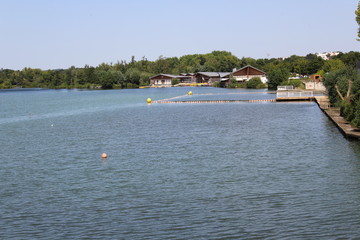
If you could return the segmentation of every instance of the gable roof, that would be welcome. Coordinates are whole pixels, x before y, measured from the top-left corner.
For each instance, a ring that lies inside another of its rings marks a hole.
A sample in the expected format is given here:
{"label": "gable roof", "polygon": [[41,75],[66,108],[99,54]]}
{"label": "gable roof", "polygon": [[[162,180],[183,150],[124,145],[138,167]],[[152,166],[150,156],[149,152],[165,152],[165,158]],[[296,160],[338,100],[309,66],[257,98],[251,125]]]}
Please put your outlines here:
{"label": "gable roof", "polygon": [[160,76],[164,76],[172,79],[177,78],[184,78],[187,76],[180,75],[166,74],[158,74],[149,78],[152,79]]}
{"label": "gable roof", "polygon": [[248,65],[235,71],[232,73],[238,72],[249,67],[250,68],[251,68],[263,73],[263,74],[267,74],[265,72],[250,65]]}
{"label": "gable roof", "polygon": [[221,78],[230,74],[229,72],[199,72],[196,74],[200,74],[208,77],[219,77]]}

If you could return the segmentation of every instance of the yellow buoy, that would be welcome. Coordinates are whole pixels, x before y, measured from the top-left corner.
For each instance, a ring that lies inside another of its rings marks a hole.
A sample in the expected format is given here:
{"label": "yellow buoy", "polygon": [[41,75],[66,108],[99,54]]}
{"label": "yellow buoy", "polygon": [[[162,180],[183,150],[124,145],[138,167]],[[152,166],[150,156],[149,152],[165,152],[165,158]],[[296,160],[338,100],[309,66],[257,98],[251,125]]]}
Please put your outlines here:
{"label": "yellow buoy", "polygon": [[191,90],[190,92],[189,90],[188,95],[192,95],[193,94]]}
{"label": "yellow buoy", "polygon": [[101,157],[105,159],[106,157],[107,159],[107,154],[106,153],[102,153]]}
{"label": "yellow buoy", "polygon": [[151,104],[152,100],[151,98],[147,98],[147,103],[150,104]]}

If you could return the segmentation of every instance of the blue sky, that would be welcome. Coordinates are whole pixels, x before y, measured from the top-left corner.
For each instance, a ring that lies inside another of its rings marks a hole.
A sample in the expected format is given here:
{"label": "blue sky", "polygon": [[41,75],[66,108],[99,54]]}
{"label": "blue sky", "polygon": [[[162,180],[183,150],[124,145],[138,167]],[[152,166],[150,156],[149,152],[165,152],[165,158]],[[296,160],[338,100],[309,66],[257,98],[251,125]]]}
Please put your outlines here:
{"label": "blue sky", "polygon": [[217,50],[231,51],[237,57],[269,58],[329,51],[360,51],[360,42],[356,41],[357,35],[357,25],[354,12],[358,5],[358,0],[209,0],[0,0],[0,21],[1,25],[0,46],[0,68],[19,69],[26,67],[46,69],[67,68],[71,66],[82,67],[86,64],[96,66],[102,63],[115,63],[119,60],[129,61],[133,55],[138,60],[145,56],[148,60],[155,60],[161,57],[179,57],[187,54],[208,53]]}

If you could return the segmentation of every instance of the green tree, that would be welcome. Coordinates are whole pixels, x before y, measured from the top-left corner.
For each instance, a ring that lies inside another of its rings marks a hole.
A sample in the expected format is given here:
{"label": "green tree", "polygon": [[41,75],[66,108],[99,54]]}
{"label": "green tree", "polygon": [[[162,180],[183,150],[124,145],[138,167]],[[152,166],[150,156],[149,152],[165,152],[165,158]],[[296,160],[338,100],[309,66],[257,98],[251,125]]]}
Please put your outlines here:
{"label": "green tree", "polygon": [[273,68],[275,69],[271,69],[268,73],[267,71],[268,87],[270,89],[276,89],[279,84],[289,79],[290,73],[286,68]]}
{"label": "green tree", "polygon": [[[324,79],[324,84],[328,91],[329,98],[331,103],[334,104],[339,104],[344,98],[344,97],[348,95],[349,85],[349,80],[354,82],[358,77],[358,75],[355,69],[353,68],[346,67],[332,72],[326,75]],[[355,86],[357,86],[357,82],[356,80]]]}
{"label": "green tree", "polygon": [[322,66],[322,70],[326,73],[332,72],[340,69],[345,68],[345,64],[339,59],[330,59],[325,62],[323,68]]}
{"label": "green tree", "polygon": [[328,91],[329,96],[331,103],[340,106],[340,113],[346,120],[351,121],[351,123],[359,127],[360,127],[360,76],[354,68],[346,67],[332,72],[325,76],[324,83]]}
{"label": "green tree", "polygon": [[126,83],[126,87],[134,87],[139,86],[140,82],[141,74],[140,76],[140,71],[136,68],[128,68],[125,74]]}
{"label": "green tree", "polygon": [[113,89],[113,85],[114,86],[116,80],[114,78],[111,72],[110,71],[100,70],[101,71],[96,71],[97,79],[98,79],[102,89]]}

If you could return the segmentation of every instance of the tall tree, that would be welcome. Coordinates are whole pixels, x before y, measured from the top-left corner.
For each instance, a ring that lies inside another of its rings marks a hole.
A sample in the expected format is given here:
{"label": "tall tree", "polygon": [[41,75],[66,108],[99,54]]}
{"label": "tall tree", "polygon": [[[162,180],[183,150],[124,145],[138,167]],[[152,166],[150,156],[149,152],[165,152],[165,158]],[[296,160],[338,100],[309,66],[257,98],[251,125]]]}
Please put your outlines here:
{"label": "tall tree", "polygon": [[268,82],[268,88],[271,89],[276,89],[278,85],[287,80],[289,80],[288,79],[290,75],[289,71],[285,68],[273,68],[275,69],[271,69],[267,74]]}

